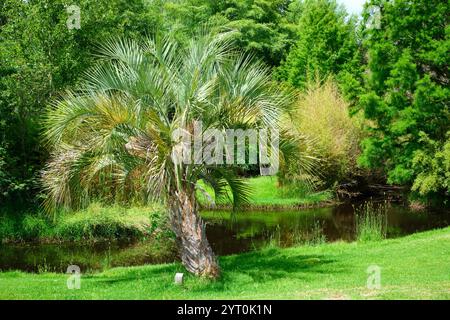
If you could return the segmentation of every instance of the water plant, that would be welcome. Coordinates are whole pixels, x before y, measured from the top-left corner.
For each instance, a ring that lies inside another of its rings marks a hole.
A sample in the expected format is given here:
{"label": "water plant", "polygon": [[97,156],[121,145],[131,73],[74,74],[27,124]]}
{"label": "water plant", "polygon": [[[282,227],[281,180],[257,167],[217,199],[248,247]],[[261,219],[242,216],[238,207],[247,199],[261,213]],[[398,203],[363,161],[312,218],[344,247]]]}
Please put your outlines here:
{"label": "water plant", "polygon": [[376,241],[382,240],[386,238],[387,224],[387,209],[388,205],[387,202],[380,204],[375,204],[372,202],[367,202],[355,210],[356,214],[356,232],[357,240],[361,242]]}

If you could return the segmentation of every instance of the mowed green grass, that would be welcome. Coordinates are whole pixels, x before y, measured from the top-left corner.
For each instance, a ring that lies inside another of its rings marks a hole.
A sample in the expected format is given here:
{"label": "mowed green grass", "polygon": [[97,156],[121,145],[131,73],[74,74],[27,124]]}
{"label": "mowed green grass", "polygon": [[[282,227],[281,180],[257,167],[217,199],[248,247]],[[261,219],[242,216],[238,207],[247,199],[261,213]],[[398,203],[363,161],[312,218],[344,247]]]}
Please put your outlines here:
{"label": "mowed green grass", "polygon": [[[245,179],[251,191],[249,201],[249,207],[281,207],[279,208],[288,207],[305,206],[318,204],[332,200],[333,196],[331,192],[327,191],[316,192],[312,192],[301,194],[297,194],[290,192],[284,187],[279,187],[277,176],[264,176]],[[205,198],[201,192],[197,193],[200,203],[206,204]],[[226,199],[222,199],[218,204],[227,205],[231,205],[231,202]],[[201,184],[209,194],[213,194],[212,189]]]}
{"label": "mowed green grass", "polygon": [[[368,243],[342,243],[326,244],[314,247],[298,247],[286,249],[270,248],[258,252],[224,257],[220,259],[223,274],[221,280],[213,281],[187,276],[184,286],[178,286],[173,283],[174,274],[184,270],[180,264],[159,265],[113,269],[97,274],[81,275],[81,290],[68,290],[66,283],[68,275],[60,274],[30,274],[19,272],[0,273],[0,299],[7,299],[450,299],[450,227],[397,239]],[[367,268],[375,264],[381,268],[381,289],[368,289],[366,284],[368,279]]]}

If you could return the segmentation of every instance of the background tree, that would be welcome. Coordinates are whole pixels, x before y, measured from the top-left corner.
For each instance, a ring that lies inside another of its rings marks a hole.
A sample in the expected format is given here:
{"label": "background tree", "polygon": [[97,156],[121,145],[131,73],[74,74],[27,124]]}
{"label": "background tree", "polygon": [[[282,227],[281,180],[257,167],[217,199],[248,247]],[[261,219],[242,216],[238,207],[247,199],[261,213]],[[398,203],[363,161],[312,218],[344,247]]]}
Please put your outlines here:
{"label": "background tree", "polygon": [[[369,69],[366,86],[367,92],[359,99],[367,118],[373,121],[373,125],[369,129],[371,136],[363,142],[364,153],[360,160],[362,165],[372,168],[383,168],[387,174],[389,183],[413,186],[413,189],[423,196],[449,196],[448,171],[443,176],[439,173],[448,163],[448,145],[448,135],[450,130],[449,89],[449,20],[448,3],[444,1],[396,0],[398,1],[371,1],[370,5],[378,5],[381,9],[381,28],[370,28],[365,31],[365,44],[368,49]],[[365,19],[369,18],[369,12],[365,11]]]}
{"label": "background tree", "polygon": [[345,85],[346,92],[351,92],[347,82],[351,81],[353,85],[358,83],[358,79],[362,62],[356,31],[356,17],[349,17],[343,7],[337,5],[335,0],[307,0],[302,3],[297,30],[297,41],[285,60],[277,71],[277,78],[286,81],[296,87],[303,89],[309,80],[314,81],[317,76],[324,79],[331,75],[335,75],[339,83]]}
{"label": "background tree", "polygon": [[187,0],[183,1],[170,1],[164,4],[165,20],[177,31],[179,40],[188,39],[193,30],[206,23],[224,30],[231,29],[237,31],[233,37],[238,46],[250,52],[270,66],[277,66],[286,55],[295,38],[296,22],[300,8],[299,1],[285,0],[229,0],[225,1],[209,0]]}

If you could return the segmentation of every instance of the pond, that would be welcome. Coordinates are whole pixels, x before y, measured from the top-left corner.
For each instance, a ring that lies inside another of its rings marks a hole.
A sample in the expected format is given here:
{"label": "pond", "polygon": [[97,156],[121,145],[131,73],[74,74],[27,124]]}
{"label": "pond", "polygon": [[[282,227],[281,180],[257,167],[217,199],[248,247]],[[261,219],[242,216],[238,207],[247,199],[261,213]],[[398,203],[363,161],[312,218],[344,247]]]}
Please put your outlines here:
{"label": "pond", "polygon": [[[241,212],[235,213],[216,211],[203,212],[202,215],[207,223],[207,236],[216,254],[225,255],[246,252],[260,248],[272,243],[285,247],[317,240],[317,236],[330,242],[335,241],[353,241],[355,237],[355,208],[358,204],[343,204],[333,207],[303,210],[299,210],[264,212]],[[129,266],[170,262],[177,261],[175,250],[166,250],[144,241],[136,242],[101,242],[89,244],[32,244],[20,245],[14,244],[0,245],[0,270],[22,270],[32,272],[64,272],[69,265],[79,265],[83,273],[92,272],[118,266]],[[416,212],[402,206],[393,204],[388,207],[386,216],[387,234],[389,238],[402,236],[422,231],[449,226],[450,222],[450,212],[420,211]]]}

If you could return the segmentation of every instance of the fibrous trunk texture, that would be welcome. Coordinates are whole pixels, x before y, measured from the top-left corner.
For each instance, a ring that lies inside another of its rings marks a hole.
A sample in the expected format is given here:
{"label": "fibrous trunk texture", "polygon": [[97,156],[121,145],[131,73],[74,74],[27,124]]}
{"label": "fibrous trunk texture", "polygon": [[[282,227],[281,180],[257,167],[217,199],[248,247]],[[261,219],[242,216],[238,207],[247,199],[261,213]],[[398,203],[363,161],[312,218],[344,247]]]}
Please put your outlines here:
{"label": "fibrous trunk texture", "polygon": [[186,193],[182,191],[178,191],[170,197],[169,203],[171,218],[172,228],[176,235],[180,254],[183,264],[189,272],[199,276],[203,276],[211,278],[217,278],[220,274],[218,262],[206,237],[205,226],[199,214],[197,203],[195,197],[195,192]]}

